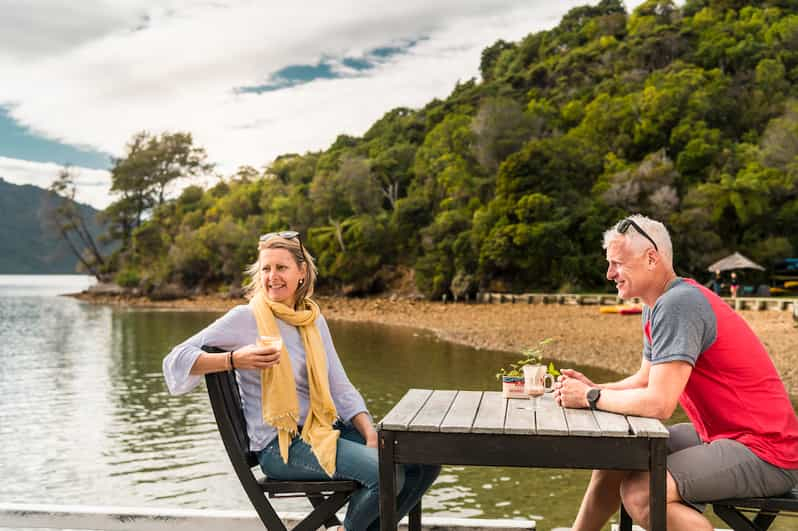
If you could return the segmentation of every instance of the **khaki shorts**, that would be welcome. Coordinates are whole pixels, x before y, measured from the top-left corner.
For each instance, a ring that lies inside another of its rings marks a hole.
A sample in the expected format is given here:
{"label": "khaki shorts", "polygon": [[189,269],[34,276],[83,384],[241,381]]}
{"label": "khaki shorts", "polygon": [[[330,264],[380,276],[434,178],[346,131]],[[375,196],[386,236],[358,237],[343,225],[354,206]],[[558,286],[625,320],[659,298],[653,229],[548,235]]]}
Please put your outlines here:
{"label": "khaki shorts", "polygon": [[734,440],[722,439],[706,444],[701,441],[692,424],[684,423],[668,427],[670,437],[668,443],[667,469],[675,481],[680,495],[685,502],[701,511],[705,510],[701,503],[724,499],[779,495],[790,491],[798,482],[798,470],[786,470],[768,463],[757,456],[746,446]]}

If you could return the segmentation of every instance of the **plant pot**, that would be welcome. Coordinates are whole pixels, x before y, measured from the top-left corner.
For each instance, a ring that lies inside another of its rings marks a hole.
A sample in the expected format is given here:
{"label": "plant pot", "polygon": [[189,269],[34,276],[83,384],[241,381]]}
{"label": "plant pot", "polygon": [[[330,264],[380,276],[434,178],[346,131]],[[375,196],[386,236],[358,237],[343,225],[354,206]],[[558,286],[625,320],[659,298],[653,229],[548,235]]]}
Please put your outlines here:
{"label": "plant pot", "polygon": [[504,398],[522,398],[527,399],[528,397],[524,390],[524,376],[502,376],[502,394]]}

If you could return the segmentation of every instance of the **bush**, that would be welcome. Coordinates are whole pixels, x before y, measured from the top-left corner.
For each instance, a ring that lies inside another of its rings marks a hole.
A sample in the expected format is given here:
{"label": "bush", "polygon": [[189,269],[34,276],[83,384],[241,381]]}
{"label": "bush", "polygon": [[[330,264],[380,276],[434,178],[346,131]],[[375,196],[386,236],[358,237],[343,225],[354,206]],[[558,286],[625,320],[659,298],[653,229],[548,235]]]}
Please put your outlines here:
{"label": "bush", "polygon": [[137,287],[140,282],[140,278],[137,272],[128,268],[117,273],[114,280],[118,285],[126,288],[130,288]]}

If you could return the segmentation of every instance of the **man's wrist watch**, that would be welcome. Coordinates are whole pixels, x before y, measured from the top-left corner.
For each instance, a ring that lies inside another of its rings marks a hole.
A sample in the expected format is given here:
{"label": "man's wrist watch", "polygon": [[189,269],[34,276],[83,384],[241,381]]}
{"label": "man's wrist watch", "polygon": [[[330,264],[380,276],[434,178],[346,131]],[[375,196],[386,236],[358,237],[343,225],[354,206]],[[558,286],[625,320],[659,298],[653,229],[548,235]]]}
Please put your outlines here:
{"label": "man's wrist watch", "polygon": [[591,388],[587,390],[586,396],[590,409],[594,410],[597,409],[597,403],[600,398],[601,392],[601,388]]}

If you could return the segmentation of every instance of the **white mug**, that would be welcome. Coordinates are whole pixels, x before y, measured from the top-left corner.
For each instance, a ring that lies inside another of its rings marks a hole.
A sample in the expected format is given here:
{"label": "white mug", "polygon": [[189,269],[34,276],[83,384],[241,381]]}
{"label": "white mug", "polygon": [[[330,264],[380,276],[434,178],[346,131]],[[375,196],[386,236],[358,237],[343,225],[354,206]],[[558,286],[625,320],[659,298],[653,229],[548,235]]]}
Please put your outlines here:
{"label": "white mug", "polygon": [[[527,395],[534,396],[541,396],[547,391],[552,389],[554,380],[552,375],[548,374],[546,365],[525,365],[522,367],[524,376],[524,391]],[[546,387],[547,378],[549,382],[549,387]]]}

